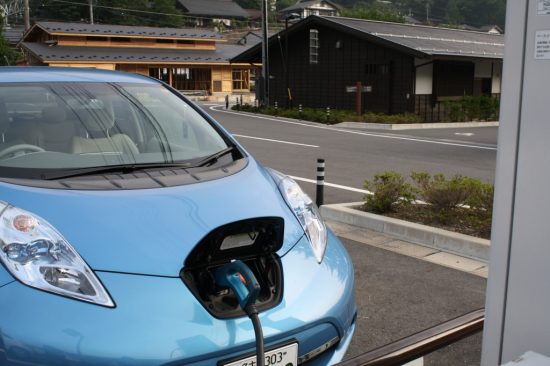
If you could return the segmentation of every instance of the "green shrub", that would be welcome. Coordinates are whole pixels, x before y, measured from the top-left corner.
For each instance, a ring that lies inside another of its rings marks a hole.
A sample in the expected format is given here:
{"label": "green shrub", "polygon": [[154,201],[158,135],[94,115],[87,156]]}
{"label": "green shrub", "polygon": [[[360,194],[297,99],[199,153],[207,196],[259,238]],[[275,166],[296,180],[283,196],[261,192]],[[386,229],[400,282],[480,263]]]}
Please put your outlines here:
{"label": "green shrub", "polygon": [[398,173],[389,171],[375,175],[372,181],[366,180],[364,184],[365,188],[373,192],[373,195],[365,195],[365,209],[377,213],[384,213],[394,211],[398,206],[410,204],[411,202],[415,200],[415,192],[412,186],[406,182],[403,176]]}
{"label": "green shrub", "polygon": [[447,100],[443,102],[445,113],[444,120],[450,122],[461,122],[465,120],[465,115],[461,101],[455,101]]}
{"label": "green shrub", "polygon": [[369,112],[363,115],[362,120],[366,122],[377,123],[389,123],[393,124],[408,123],[421,123],[422,121],[420,117],[416,114],[412,113],[408,113],[388,115],[388,114]]}
{"label": "green shrub", "polygon": [[480,96],[465,96],[459,100],[445,100],[443,103],[445,114],[444,120],[453,122],[457,122],[477,120],[493,120],[497,119],[499,108],[499,101],[495,98],[485,95]]}
{"label": "green shrub", "polygon": [[[329,124],[333,124],[348,121],[356,121],[359,119],[354,111],[345,110],[331,109],[328,117],[325,108],[303,108],[301,112],[296,108],[274,108],[274,106],[262,107],[256,107],[249,104],[238,105],[240,104],[232,105],[232,109],[235,110],[258,113],[282,117],[298,119]],[[411,113],[389,115],[380,113],[374,113],[370,112],[362,115],[362,121],[376,123],[421,123],[422,121],[418,115]]]}
{"label": "green shrub", "polygon": [[491,230],[493,206],[494,194],[494,185],[486,183],[482,183],[477,180],[473,186],[472,194],[467,198],[465,202],[470,208],[470,219],[471,225],[475,227],[482,235],[489,235]]}
{"label": "green shrub", "polygon": [[457,209],[459,205],[464,205],[467,199],[471,196],[475,189],[475,179],[456,175],[449,179],[442,174],[436,174],[432,177],[429,173],[423,172],[412,172],[411,177],[418,186],[419,190],[419,195],[426,203],[430,204],[432,209],[435,213],[436,218],[439,222],[447,224],[453,221]]}

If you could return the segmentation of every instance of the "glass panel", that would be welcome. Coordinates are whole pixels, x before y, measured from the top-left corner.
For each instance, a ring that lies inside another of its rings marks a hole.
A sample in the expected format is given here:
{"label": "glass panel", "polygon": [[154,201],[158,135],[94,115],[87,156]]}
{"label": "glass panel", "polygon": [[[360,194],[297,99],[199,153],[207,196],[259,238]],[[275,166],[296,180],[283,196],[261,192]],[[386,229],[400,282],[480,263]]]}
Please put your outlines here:
{"label": "glass panel", "polygon": [[0,87],[0,130],[2,139],[0,143],[0,174],[6,176],[6,170],[1,167],[42,169],[47,170],[138,163],[161,163],[190,160],[208,156],[227,147],[225,141],[203,117],[182,99],[161,85],[139,84],[75,83],[21,84]]}

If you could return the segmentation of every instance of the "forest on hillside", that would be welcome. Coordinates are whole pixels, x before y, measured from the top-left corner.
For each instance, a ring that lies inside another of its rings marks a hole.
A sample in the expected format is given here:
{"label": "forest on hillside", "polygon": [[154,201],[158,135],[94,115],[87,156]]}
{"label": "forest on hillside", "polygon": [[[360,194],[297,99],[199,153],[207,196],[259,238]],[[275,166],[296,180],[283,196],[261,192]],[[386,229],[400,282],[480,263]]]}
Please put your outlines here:
{"label": "forest on hillside", "polygon": [[[423,22],[436,23],[443,23],[451,25],[457,25],[466,24],[478,27],[485,25],[498,25],[504,29],[504,24],[506,0],[395,0],[391,1],[387,0],[330,0],[346,9],[377,8],[394,12],[397,15],[404,16],[409,15]],[[260,0],[234,0],[245,8],[260,8]],[[298,0],[276,0],[276,8],[280,10],[291,5],[295,4]]]}
{"label": "forest on hillside", "polygon": [[[411,16],[423,22],[438,24],[457,25],[467,24],[472,26],[497,25],[504,29],[504,23],[506,0],[358,0],[331,0],[345,9],[345,15],[372,18],[370,14],[374,14],[375,20],[377,12],[371,9],[398,17]],[[94,20],[99,23],[174,27],[185,26],[186,18],[175,0],[94,0]],[[43,19],[73,21],[87,21],[89,17],[88,0],[30,0],[31,16],[36,19]],[[261,0],[234,0],[244,8],[253,9],[260,9]],[[294,4],[298,0],[268,0],[275,8],[279,10]],[[392,20],[390,16],[379,20]]]}

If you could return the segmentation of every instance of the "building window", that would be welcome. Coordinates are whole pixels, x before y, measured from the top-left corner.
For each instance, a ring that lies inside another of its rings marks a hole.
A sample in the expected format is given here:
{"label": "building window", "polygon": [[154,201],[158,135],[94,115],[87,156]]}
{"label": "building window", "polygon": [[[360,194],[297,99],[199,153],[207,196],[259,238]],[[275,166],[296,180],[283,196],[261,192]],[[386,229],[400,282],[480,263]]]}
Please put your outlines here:
{"label": "building window", "polygon": [[389,70],[389,65],[385,64],[367,64],[365,69],[366,75],[384,75],[388,74]]}
{"label": "building window", "polygon": [[126,37],[111,37],[111,42],[129,43],[131,42],[131,39]]}
{"label": "building window", "polygon": [[211,87],[211,70],[206,68],[189,68],[182,67],[178,68],[153,68],[149,69],[149,75],[169,83],[171,79],[171,85],[178,90],[189,91],[210,91]]}
{"label": "building window", "polygon": [[249,71],[245,69],[234,69],[232,72],[233,90],[248,90],[249,88]]}
{"label": "building window", "polygon": [[310,33],[309,54],[309,63],[312,64],[318,64],[318,59],[319,39],[318,30],[316,29],[310,29]]}

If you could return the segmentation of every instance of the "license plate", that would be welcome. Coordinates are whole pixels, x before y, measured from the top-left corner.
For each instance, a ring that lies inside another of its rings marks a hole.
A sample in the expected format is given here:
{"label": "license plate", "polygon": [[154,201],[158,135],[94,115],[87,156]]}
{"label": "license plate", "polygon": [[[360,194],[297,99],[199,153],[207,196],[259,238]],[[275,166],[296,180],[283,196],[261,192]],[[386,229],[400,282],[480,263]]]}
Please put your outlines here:
{"label": "license plate", "polygon": [[[272,350],[265,353],[265,366],[297,366],[298,346],[297,342],[289,345]],[[256,355],[250,357],[222,365],[225,366],[257,366]]]}

